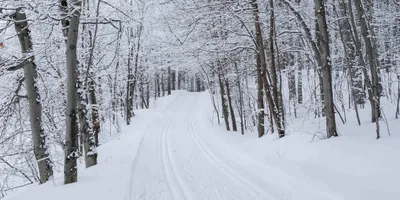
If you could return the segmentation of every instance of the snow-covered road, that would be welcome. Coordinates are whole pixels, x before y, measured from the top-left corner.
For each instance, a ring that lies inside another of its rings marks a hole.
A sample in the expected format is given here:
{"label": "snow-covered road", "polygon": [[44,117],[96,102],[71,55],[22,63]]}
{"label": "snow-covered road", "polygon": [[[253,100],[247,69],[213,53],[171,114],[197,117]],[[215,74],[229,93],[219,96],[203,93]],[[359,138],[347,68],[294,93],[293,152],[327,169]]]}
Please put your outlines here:
{"label": "snow-covered road", "polygon": [[203,117],[198,93],[181,92],[164,111],[163,116],[159,118],[151,125],[141,141],[139,149],[133,161],[131,174],[125,195],[125,200],[148,199],[158,200],[163,199],[181,200],[204,199],[240,199],[244,200],[257,199],[267,200],[272,199],[319,199],[342,199],[337,196],[323,191],[307,184],[293,177],[288,176],[248,157],[213,137],[209,122]]}
{"label": "snow-covered road", "polygon": [[[57,168],[54,179],[43,185],[26,187],[8,196],[6,200],[40,199],[45,200],[86,200],[90,199],[99,200],[215,200],[339,200],[346,199],[373,200],[377,199],[398,200],[400,196],[398,188],[399,173],[398,150],[399,137],[382,139],[378,142],[362,134],[309,143],[310,136],[295,132],[284,138],[278,140],[272,135],[260,139],[249,131],[243,136],[238,133],[225,131],[223,126],[213,125],[212,105],[208,93],[192,93],[184,91],[176,91],[171,95],[161,98],[154,102],[154,108],[136,111],[136,115],[130,126],[123,126],[120,134],[109,135],[110,139],[103,138],[99,151],[98,165],[85,170],[82,158],[78,166],[78,183],[63,185],[63,168]],[[314,124],[303,127],[305,129],[313,129]],[[370,128],[366,124],[361,130]]]}

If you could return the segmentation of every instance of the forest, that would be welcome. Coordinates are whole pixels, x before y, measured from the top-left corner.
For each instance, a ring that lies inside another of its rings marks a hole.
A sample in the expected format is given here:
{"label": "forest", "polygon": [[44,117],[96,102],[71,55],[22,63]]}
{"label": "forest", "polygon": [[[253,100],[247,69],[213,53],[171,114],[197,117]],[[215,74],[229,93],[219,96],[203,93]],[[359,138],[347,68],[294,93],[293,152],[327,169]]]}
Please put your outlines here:
{"label": "forest", "polygon": [[377,142],[396,133],[390,130],[395,125],[400,114],[400,0],[147,0],[0,0],[0,199],[26,186],[50,182],[55,174],[63,174],[63,185],[78,182],[79,163],[83,162],[86,168],[97,165],[99,153],[97,149],[107,142],[120,135],[125,126],[135,124],[136,112],[145,109],[151,109],[157,100],[180,90],[207,93],[212,106],[213,124],[238,135],[254,134],[260,139],[271,134],[280,140],[294,133],[294,125],[307,121],[323,121],[318,130],[307,133],[312,141],[339,138],[346,132],[337,126],[349,124],[353,127],[369,125],[368,137]]}

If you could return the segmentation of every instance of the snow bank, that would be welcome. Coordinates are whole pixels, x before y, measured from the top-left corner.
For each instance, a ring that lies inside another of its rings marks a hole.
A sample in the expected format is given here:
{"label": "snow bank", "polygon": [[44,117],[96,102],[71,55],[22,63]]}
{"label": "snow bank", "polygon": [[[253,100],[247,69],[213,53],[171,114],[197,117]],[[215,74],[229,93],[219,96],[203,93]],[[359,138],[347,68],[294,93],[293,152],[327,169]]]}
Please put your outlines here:
{"label": "snow bank", "polygon": [[[388,130],[385,123],[381,122],[382,139],[375,140],[375,124],[368,123],[369,110],[366,108],[360,111],[360,115],[364,116],[363,125],[358,126],[356,122],[351,122],[344,125],[339,120],[337,121],[340,137],[323,140],[313,136],[320,131],[324,135],[324,120],[293,120],[294,124],[289,124],[289,135],[279,140],[276,135],[269,134],[261,138],[257,138],[257,133],[248,131],[243,137],[239,132],[228,132],[223,129],[226,127],[216,125],[214,116],[214,126],[212,130],[203,132],[203,138],[209,142],[211,148],[215,148],[215,152],[227,150],[220,146],[229,145],[229,151],[237,151],[251,159],[302,181],[308,184],[331,193],[337,194],[345,199],[374,200],[378,199],[393,200],[400,200],[400,133],[400,124],[398,120],[388,118],[388,124],[391,136],[388,136]],[[203,93],[200,98],[197,110],[199,119],[204,119],[204,126],[210,126],[213,118],[211,114],[213,109],[207,93]],[[386,108],[389,114],[390,108]],[[349,113],[350,118],[353,113]]]}
{"label": "snow bank", "polygon": [[132,165],[135,159],[136,153],[140,145],[141,140],[147,132],[147,128],[158,119],[163,118],[163,112],[180,93],[185,91],[175,91],[172,95],[158,99],[152,109],[135,111],[136,116],[132,120],[132,124],[129,126],[122,127],[122,132],[119,137],[102,145],[98,149],[99,154],[98,161],[98,165],[92,167],[87,169],[84,168],[84,160],[79,160],[78,182],[73,184],[63,185],[63,173],[56,174],[54,180],[42,185],[36,185],[23,188],[13,194],[6,196],[5,200],[24,200],[28,199],[35,200],[72,200],[70,199],[79,200],[110,200],[114,199],[123,200],[130,198],[130,178],[132,171]]}

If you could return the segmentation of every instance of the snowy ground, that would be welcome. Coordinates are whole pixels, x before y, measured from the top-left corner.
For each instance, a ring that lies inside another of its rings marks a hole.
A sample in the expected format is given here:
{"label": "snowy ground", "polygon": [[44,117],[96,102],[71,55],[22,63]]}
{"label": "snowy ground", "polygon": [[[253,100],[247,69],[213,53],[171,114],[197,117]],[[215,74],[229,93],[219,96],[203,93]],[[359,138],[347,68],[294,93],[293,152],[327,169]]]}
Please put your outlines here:
{"label": "snowy ground", "polygon": [[212,107],[207,93],[193,93],[178,91],[171,96],[158,100],[156,108],[137,112],[132,125],[124,128],[122,136],[99,147],[99,164],[89,169],[79,169],[79,183],[62,186],[62,176],[56,176],[54,181],[44,185],[26,188],[6,198],[8,200],[38,199],[43,200],[86,200],[90,199],[99,200],[171,199],[175,200],[192,199],[230,200],[235,199],[247,200],[252,199],[267,200],[271,199],[320,200],[326,199],[373,200],[377,199],[392,200],[400,200],[400,138],[398,132],[400,127],[394,120],[390,123],[392,137],[385,136],[377,141],[373,137],[374,127],[372,123],[360,127],[350,126],[339,126],[342,137],[311,142],[312,135],[301,132],[318,130],[317,124],[310,122],[297,124],[292,127],[288,136],[278,141],[274,134],[258,139],[254,133],[243,136],[237,133],[223,131],[223,127],[211,124]]}

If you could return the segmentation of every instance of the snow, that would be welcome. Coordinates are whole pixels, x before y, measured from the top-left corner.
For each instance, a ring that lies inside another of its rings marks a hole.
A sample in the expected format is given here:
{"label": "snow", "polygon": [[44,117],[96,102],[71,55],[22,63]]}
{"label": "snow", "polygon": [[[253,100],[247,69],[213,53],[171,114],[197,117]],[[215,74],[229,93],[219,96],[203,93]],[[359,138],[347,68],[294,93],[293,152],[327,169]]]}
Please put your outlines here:
{"label": "snow", "polygon": [[[243,136],[224,131],[224,127],[214,127],[214,131],[207,131],[207,136],[219,139],[215,144],[225,144],[252,159],[278,170],[283,173],[297,178],[311,185],[332,193],[340,194],[345,199],[360,199],[364,200],[385,199],[400,199],[400,191],[397,187],[400,183],[400,174],[398,170],[400,166],[400,136],[398,132],[400,125],[396,119],[388,119],[389,128],[392,135],[388,136],[385,122],[381,122],[381,130],[383,137],[379,140],[375,140],[375,124],[368,123],[368,108],[364,108],[359,115],[365,116],[362,127],[357,125],[354,116],[350,115],[347,117],[355,121],[342,125],[340,121],[337,122],[340,137],[323,140],[313,139],[313,134],[323,129],[325,121],[299,120],[289,125],[289,135],[278,140],[276,135],[268,135],[262,138],[257,138],[256,133]],[[203,112],[199,118],[212,119],[209,113]],[[205,105],[201,105],[202,109],[206,106],[209,111],[212,107],[210,102]],[[394,111],[387,107],[385,111]],[[209,97],[203,94],[204,99]]]}
{"label": "snow", "polygon": [[[31,199],[52,200],[89,199],[102,200],[165,199],[220,199],[224,200],[239,199],[290,199],[301,200],[350,199],[373,200],[377,199],[394,200],[400,199],[400,192],[398,188],[400,180],[400,159],[400,137],[396,131],[400,128],[394,119],[389,119],[392,136],[385,135],[379,140],[374,139],[375,124],[365,124],[359,127],[351,123],[338,126],[341,137],[324,140],[312,139],[315,132],[320,129],[323,123],[310,120],[297,121],[291,126],[289,135],[281,139],[269,134],[259,139],[256,134],[249,131],[243,136],[238,132],[226,132],[224,128],[213,123],[212,106],[207,92],[199,93],[191,93],[184,91],[176,91],[170,96],[159,99],[150,110],[137,110],[131,126],[123,127],[122,134],[116,139],[108,142],[99,147],[99,165],[85,170],[82,162],[79,167],[79,183],[62,186],[62,174],[57,174],[54,181],[43,185],[25,188],[7,197],[6,200],[18,200]],[[382,130],[386,126],[382,123]]]}

